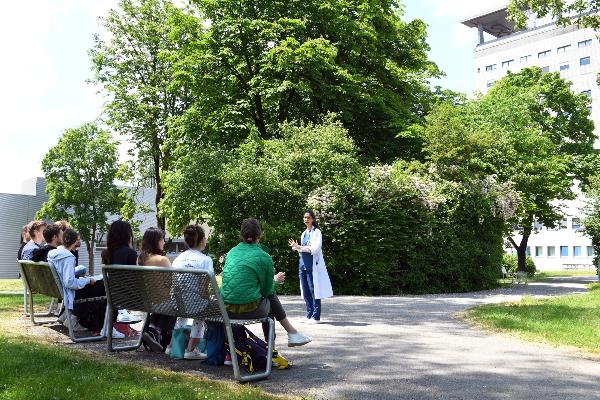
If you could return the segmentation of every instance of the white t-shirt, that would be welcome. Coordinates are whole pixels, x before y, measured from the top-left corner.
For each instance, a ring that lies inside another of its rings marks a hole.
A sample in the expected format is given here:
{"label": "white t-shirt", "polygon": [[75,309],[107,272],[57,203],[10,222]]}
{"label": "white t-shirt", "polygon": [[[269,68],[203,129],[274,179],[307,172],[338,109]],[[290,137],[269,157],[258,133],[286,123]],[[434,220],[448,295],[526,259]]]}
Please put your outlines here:
{"label": "white t-shirt", "polygon": [[176,257],[172,264],[172,267],[179,268],[186,268],[206,270],[210,271],[214,273],[213,262],[211,258],[205,255],[197,250],[191,249],[182,253]]}

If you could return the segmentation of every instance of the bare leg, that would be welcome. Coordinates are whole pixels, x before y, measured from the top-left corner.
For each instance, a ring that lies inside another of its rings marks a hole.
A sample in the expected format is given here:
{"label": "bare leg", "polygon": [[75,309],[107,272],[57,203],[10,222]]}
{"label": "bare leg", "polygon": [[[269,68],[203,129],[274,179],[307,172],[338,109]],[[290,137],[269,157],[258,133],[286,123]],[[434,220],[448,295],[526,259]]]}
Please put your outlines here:
{"label": "bare leg", "polygon": [[187,351],[189,352],[193,351],[196,346],[200,341],[200,338],[190,338],[188,342]]}
{"label": "bare leg", "polygon": [[295,333],[299,332],[295,329],[287,318],[285,318],[279,321],[279,322],[282,326],[287,332],[288,333]]}

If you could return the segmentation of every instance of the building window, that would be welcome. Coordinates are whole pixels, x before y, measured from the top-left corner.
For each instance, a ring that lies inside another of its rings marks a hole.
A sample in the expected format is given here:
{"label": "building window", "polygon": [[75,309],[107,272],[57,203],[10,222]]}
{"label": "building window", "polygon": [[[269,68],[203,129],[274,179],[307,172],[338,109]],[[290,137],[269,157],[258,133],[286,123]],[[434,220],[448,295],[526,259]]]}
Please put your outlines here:
{"label": "building window", "polygon": [[493,80],[488,80],[487,83],[487,88],[490,88],[493,84],[495,81]]}
{"label": "building window", "polygon": [[573,246],[573,256],[576,257],[581,257],[582,255],[582,247],[580,246]]}
{"label": "building window", "polygon": [[494,64],[486,66],[486,71],[489,71],[496,70],[497,66],[496,64]]}
{"label": "building window", "polygon": [[549,72],[549,66],[546,66],[542,67],[542,72],[546,73]]}
{"label": "building window", "polygon": [[576,231],[580,231],[582,229],[581,222],[580,218],[572,218],[572,229]]}
{"label": "building window", "polygon": [[481,70],[479,66],[477,69],[477,73],[480,73],[480,69]]}
{"label": "building window", "polygon": [[560,246],[560,257],[568,257],[568,246]]}
{"label": "building window", "polygon": [[502,68],[506,68],[510,66],[514,61],[514,59],[510,59],[512,60],[503,61],[502,64]]}
{"label": "building window", "polygon": [[538,57],[539,59],[544,58],[550,55],[551,51],[549,50],[545,50],[547,51],[540,52],[538,53]]}
{"label": "building window", "polygon": [[520,59],[520,63],[528,63],[530,60],[532,56],[531,55],[527,55],[525,56],[521,56]]}
{"label": "building window", "polygon": [[550,257],[555,257],[555,246],[547,246],[547,256]]}
{"label": "building window", "polygon": [[570,49],[570,45],[565,45],[567,46],[562,46],[557,48],[557,53],[563,53],[569,50]]}
{"label": "building window", "polygon": [[593,97],[592,96],[591,91],[591,89],[587,89],[589,90],[585,90],[580,93],[583,94],[587,96],[589,98]]}
{"label": "building window", "polygon": [[535,246],[535,255],[536,257],[540,257],[543,256],[543,247],[541,246]]}
{"label": "building window", "polygon": [[587,255],[588,257],[592,257],[596,255],[595,254],[593,246],[587,246]]}
{"label": "building window", "polygon": [[591,115],[592,111],[592,106],[591,105],[587,107],[588,110]]}
{"label": "building window", "polygon": [[567,220],[568,219],[564,218],[559,222],[559,230],[563,230],[567,229]]}
{"label": "building window", "polygon": [[560,65],[559,68],[560,71],[565,71],[569,70],[569,64],[567,63]]}
{"label": "building window", "polygon": [[526,253],[525,251],[526,256],[531,256],[531,253],[530,246],[527,246],[526,249]]}
{"label": "building window", "polygon": [[581,58],[580,59],[580,66],[585,66],[590,64],[590,56],[585,57]]}
{"label": "building window", "polygon": [[589,40],[586,40],[578,42],[578,48],[582,48],[590,46],[592,44],[592,40],[591,39],[587,39]]}

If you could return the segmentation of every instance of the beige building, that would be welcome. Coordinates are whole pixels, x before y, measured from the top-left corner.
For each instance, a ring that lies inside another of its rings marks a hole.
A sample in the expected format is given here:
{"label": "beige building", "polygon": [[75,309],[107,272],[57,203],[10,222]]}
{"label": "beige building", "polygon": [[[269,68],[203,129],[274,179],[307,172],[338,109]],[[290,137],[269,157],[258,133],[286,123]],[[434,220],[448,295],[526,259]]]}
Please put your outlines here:
{"label": "beige building", "polygon": [[[600,89],[595,81],[600,70],[600,40],[591,28],[581,29],[577,26],[560,27],[550,20],[530,18],[527,30],[516,31],[512,22],[508,20],[506,7],[479,13],[461,22],[465,25],[477,29],[478,43],[474,50],[475,66],[474,74],[477,92],[485,93],[499,79],[509,71],[516,72],[525,67],[537,66],[548,72],[559,72],[562,77],[572,82],[572,88],[575,93],[584,93],[592,98],[591,109],[592,117],[596,124],[596,137],[600,132]],[[581,233],[581,222],[584,217],[581,210],[582,201],[581,197],[564,205],[564,218],[558,229],[537,226],[536,233],[531,235],[529,242],[529,251],[539,270],[554,270],[566,268],[588,268],[591,264],[594,256],[590,238]],[[600,144],[597,139],[596,146]]]}

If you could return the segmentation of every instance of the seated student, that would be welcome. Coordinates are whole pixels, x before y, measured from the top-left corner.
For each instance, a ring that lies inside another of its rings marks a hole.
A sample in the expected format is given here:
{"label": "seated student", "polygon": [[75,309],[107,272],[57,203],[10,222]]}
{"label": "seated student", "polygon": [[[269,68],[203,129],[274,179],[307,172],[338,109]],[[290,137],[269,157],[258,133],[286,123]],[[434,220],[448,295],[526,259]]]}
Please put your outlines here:
{"label": "seated student", "polygon": [[[70,252],[76,247],[79,240],[79,234],[75,231],[71,229],[66,229],[63,235],[63,245],[53,250],[48,253],[48,262],[56,271],[65,293],[63,301],[66,308],[72,311],[72,324],[75,331],[99,331],[103,328],[106,309],[106,301],[100,302],[91,302],[74,304],[74,300],[97,297],[101,297],[106,295],[104,286],[101,282],[97,283],[93,277],[75,277],[75,256]],[[117,331],[113,327],[113,337],[122,339],[125,335]],[[66,320],[63,324],[67,326]]]}
{"label": "seated student", "polygon": [[55,224],[47,225],[43,232],[43,236],[46,244],[39,248],[35,249],[32,254],[31,260],[37,262],[43,261],[47,263],[47,258],[49,251],[53,250],[57,248],[62,244],[63,231]]}
{"label": "seated student", "polygon": [[[138,259],[138,265],[143,266],[154,266],[171,267],[170,260],[164,256],[165,235],[161,229],[152,227],[146,230],[143,236],[141,250]],[[144,345],[153,351],[163,352],[166,346],[170,341],[169,336],[176,322],[176,317],[154,313],[148,316],[149,320],[148,328],[143,332],[142,337]]]}
{"label": "seated student", "polygon": [[43,232],[47,224],[45,221],[37,220],[29,223],[29,230],[30,240],[23,248],[21,256],[23,260],[31,260],[33,255],[33,251],[41,247],[44,240],[43,236]]}
{"label": "seated student", "polygon": [[17,254],[17,260],[22,260],[22,252],[24,247],[30,240],[31,239],[29,233],[29,223],[22,227],[21,236],[21,242],[20,247]]}
{"label": "seated student", "polygon": [[[282,280],[282,275],[275,276],[274,264],[272,258],[258,245],[262,232],[259,223],[256,219],[247,219],[242,222],[240,236],[241,242],[228,252],[226,258],[222,276],[221,294],[229,315],[233,319],[246,319],[263,318],[269,315],[274,316],[288,333],[288,347],[301,346],[309,343],[312,339],[296,330],[289,321],[281,304],[274,292],[275,283]],[[263,331],[266,341],[268,341],[268,323],[263,323]]]}
{"label": "seated student", "polygon": [[[65,220],[60,220],[53,223],[56,225],[64,232],[67,229],[72,229],[72,228],[69,222]],[[75,247],[71,252],[75,256],[77,266],[79,263],[79,255],[78,250],[80,246],[80,240]]]}
{"label": "seated student", "polygon": [[[189,249],[179,255],[173,262],[172,266],[178,268],[183,268],[200,269],[210,271],[214,273],[212,259],[201,252],[206,248],[206,237],[203,228],[197,224],[186,226],[183,233],[184,239]],[[206,354],[200,351],[195,347],[204,336],[205,326],[203,320],[194,320],[190,337],[184,356],[185,359],[206,359]],[[187,322],[187,318],[178,318],[176,323],[175,328],[182,328]],[[183,288],[181,289],[191,291],[199,288]]]}

